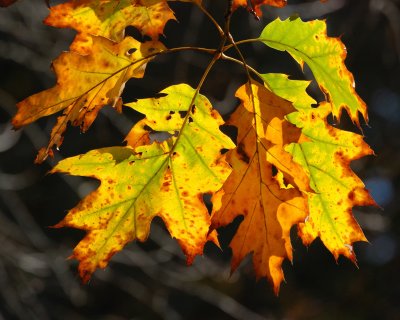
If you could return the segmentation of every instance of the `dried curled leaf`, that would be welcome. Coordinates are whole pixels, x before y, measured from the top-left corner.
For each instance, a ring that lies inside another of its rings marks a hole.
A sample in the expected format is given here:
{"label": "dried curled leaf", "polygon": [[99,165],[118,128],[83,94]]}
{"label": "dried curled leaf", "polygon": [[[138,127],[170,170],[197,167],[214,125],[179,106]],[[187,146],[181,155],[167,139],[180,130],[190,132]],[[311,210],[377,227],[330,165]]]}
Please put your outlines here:
{"label": "dried curled leaf", "polygon": [[[232,167],[233,171],[221,189],[213,198],[213,208],[212,223],[215,228],[229,224],[239,215],[243,215],[244,219],[236,233],[230,245],[233,251],[232,266],[233,271],[247,254],[253,252],[253,263],[258,277],[267,277],[273,285],[275,292],[278,293],[280,284],[283,279],[282,263],[285,258],[292,259],[292,251],[290,239],[290,227],[304,220],[307,215],[306,200],[300,191],[292,186],[282,187],[282,176],[293,185],[299,186],[302,190],[308,189],[308,179],[298,164],[292,161],[291,156],[283,148],[290,143],[297,142],[301,134],[299,130],[284,119],[285,115],[294,111],[291,104],[275,95],[258,82],[252,82],[251,86],[245,85],[238,89],[236,95],[242,102],[227,123],[238,127],[237,147],[227,153],[227,160]],[[274,170],[278,171],[281,175],[276,174]]]}
{"label": "dried curled leaf", "polygon": [[[231,171],[229,166],[221,157],[220,150],[234,146],[230,139],[218,129],[223,122],[216,110],[212,109],[210,102],[187,85],[177,85],[160,92],[166,96],[158,98],[143,99],[127,105],[147,115],[144,122],[157,131],[175,133],[165,141],[138,146],[134,149],[130,147],[116,147],[90,151],[86,154],[61,161],[52,172],[64,172],[72,175],[89,176],[99,179],[101,183],[98,189],[90,194],[73,209],[58,226],[67,226],[87,230],[87,235],[74,250],[73,257],[80,261],[79,270],[81,276],[86,282],[97,267],[104,268],[113,254],[121,250],[127,242],[137,239],[143,241],[147,240],[152,219],[156,216],[161,217],[172,236],[177,239],[190,264],[196,255],[202,254],[204,245],[207,240],[216,241],[215,232],[209,235],[210,217],[203,200],[203,195],[218,190]],[[180,117],[184,112],[188,117]]]}
{"label": "dried curled leaf", "polygon": [[48,146],[40,151],[36,162],[41,162],[46,158],[53,146],[59,147],[62,143],[62,136],[69,122],[76,126],[81,126],[82,131],[86,131],[95,119],[100,109],[106,105],[115,106],[120,104],[120,95],[126,81],[133,77],[138,78],[143,77],[146,64],[151,60],[151,55],[164,49],[163,45],[157,41],[152,41],[141,43],[130,37],[126,37],[120,44],[101,37],[93,37],[92,53],[84,56],[74,52],[66,52],[60,55],[52,64],[57,77],[57,83],[54,87],[31,96],[17,104],[18,112],[13,120],[14,127],[19,128],[40,118],[64,110],[63,115],[57,118],[57,122],[52,131]]}
{"label": "dried curled leaf", "polygon": [[303,67],[304,61],[310,68],[313,73],[318,84],[330,103],[334,117],[340,119],[342,109],[346,110],[354,123],[360,127],[359,112],[367,122],[368,120],[367,110],[365,102],[356,94],[353,76],[347,69],[344,63],[346,56],[346,50],[344,44],[337,38],[327,37],[326,22],[317,20],[304,22],[299,18],[293,19],[289,19],[282,21],[278,19],[267,25],[262,32],[259,39],[268,46],[277,50],[286,51]]}

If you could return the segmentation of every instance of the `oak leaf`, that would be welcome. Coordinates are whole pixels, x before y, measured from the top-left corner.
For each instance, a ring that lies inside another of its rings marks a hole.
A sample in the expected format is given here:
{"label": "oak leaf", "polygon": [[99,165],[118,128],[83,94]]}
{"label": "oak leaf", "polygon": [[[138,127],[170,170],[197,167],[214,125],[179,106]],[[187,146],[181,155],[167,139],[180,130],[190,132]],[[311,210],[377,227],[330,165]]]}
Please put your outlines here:
{"label": "oak leaf", "polygon": [[159,41],[150,41],[142,43],[128,36],[121,43],[115,43],[105,38],[99,37],[93,37],[92,53],[84,56],[74,52],[66,52],[60,55],[52,64],[57,77],[57,83],[54,87],[31,96],[17,104],[18,112],[13,120],[14,127],[19,128],[40,118],[64,110],[63,115],[59,117],[52,131],[48,146],[39,151],[37,162],[41,162],[50,154],[53,146],[59,147],[62,143],[62,136],[69,122],[76,126],[81,126],[82,131],[86,131],[95,119],[100,109],[106,105],[117,106],[121,105],[120,95],[126,81],[133,77],[142,78],[147,62],[151,60],[152,54],[163,50],[164,46]]}
{"label": "oak leaf", "polygon": [[[207,99],[189,86],[183,84],[170,87],[161,92],[163,96],[156,98],[142,99],[126,105],[145,114],[146,118],[136,126],[147,124],[154,130],[172,134],[169,138],[161,142],[125,147],[116,147],[90,151],[86,154],[61,161],[51,172],[63,172],[75,175],[95,177],[101,181],[100,187],[82,200],[57,226],[67,226],[86,230],[87,234],[74,250],[73,257],[80,261],[79,272],[85,282],[98,267],[104,268],[113,254],[121,250],[127,242],[135,240],[145,241],[148,236],[152,219],[156,216],[161,217],[172,236],[177,239],[190,264],[196,255],[202,254],[204,245],[207,240],[215,241],[215,232],[209,235],[210,215],[203,201],[203,194],[216,192],[232,170],[221,156],[221,150],[234,147],[232,141],[218,129],[223,124],[223,120]],[[137,141],[134,137],[128,137],[128,142]]]}
{"label": "oak leaf", "polygon": [[78,31],[78,34],[71,46],[71,50],[83,53],[89,53],[91,50],[91,39],[90,35],[101,36],[117,42],[122,41],[126,27],[132,26],[138,29],[142,34],[150,37],[154,40],[157,40],[160,34],[163,34],[163,30],[167,22],[175,19],[173,12],[169,7],[166,0],[122,0],[118,1],[106,0],[73,0],[51,7],[49,16],[43,21],[47,24],[55,27],[66,28],[72,28]]}
{"label": "oak leaf", "polygon": [[264,79],[273,92],[290,101],[298,111],[288,115],[287,119],[302,130],[302,142],[289,145],[286,150],[292,154],[295,161],[301,165],[310,179],[310,186],[314,192],[308,194],[308,208],[309,214],[303,223],[299,223],[299,234],[305,245],[308,245],[318,236],[337,260],[340,254],[345,256],[355,262],[355,255],[353,249],[353,243],[357,241],[366,241],[364,234],[352,214],[352,207],[357,206],[376,205],[362,182],[350,168],[350,162],[373,153],[360,135],[335,128],[328,124],[327,117],[331,111],[331,107],[327,102],[321,103],[316,109],[310,106],[316,102],[306,94],[307,81],[289,80],[286,75],[273,75],[262,75]]}
{"label": "oak leaf", "polygon": [[[254,81],[250,84],[244,85],[237,91],[236,95],[242,102],[226,124],[238,127],[237,147],[227,153],[227,160],[232,167],[233,171],[221,189],[213,198],[213,209],[212,222],[214,228],[227,225],[239,215],[243,215],[244,219],[241,223],[230,245],[233,251],[232,266],[233,271],[246,255],[253,252],[253,262],[257,277],[267,277],[273,285],[275,292],[278,293],[280,284],[283,279],[282,263],[285,258],[292,259],[292,251],[290,239],[290,230],[293,225],[303,221],[307,215],[307,205],[304,195],[297,189],[309,190],[308,179],[300,166],[292,160],[290,154],[284,150],[285,146],[293,142],[297,142],[301,134],[300,130],[285,120],[285,115],[295,110],[291,104],[270,92],[263,85]],[[276,169],[292,186],[282,187],[279,175],[274,173]]]}
{"label": "oak leaf", "polygon": [[355,256],[352,245],[357,241],[366,241],[364,234],[352,214],[352,207],[357,206],[363,206],[376,205],[362,182],[350,168],[350,162],[374,153],[363,140],[363,137],[354,133],[340,130],[329,125],[326,118],[330,114],[331,106],[327,103],[323,103],[317,108],[311,108],[291,115],[287,118],[302,129],[302,133],[311,141],[298,144],[292,144],[287,149],[293,156],[295,161],[301,164],[310,177],[310,186],[316,192],[309,195],[309,215],[304,223],[300,224],[299,233],[305,244],[308,245],[318,236],[337,260],[340,253],[355,262]]}
{"label": "oak leaf", "polygon": [[326,22],[317,20],[304,22],[299,18],[292,19],[283,20],[277,19],[265,27],[260,36],[259,40],[268,46],[277,50],[286,51],[303,67],[304,62],[308,65],[312,72],[322,91],[324,92],[331,107],[333,116],[340,120],[342,110],[346,109],[353,122],[360,126],[359,117],[358,113],[361,113],[364,119],[368,122],[367,108],[365,102],[356,94],[353,76],[347,69],[344,63],[346,56],[346,49],[343,43],[337,38],[327,37]]}
{"label": "oak leaf", "polygon": [[263,5],[267,5],[281,8],[282,7],[286,6],[287,2],[287,0],[251,0],[250,2],[251,6],[249,6],[249,0],[233,0],[233,9],[235,9],[238,7],[244,7],[251,11],[255,10],[254,11],[257,16],[261,16],[262,14],[260,7]]}

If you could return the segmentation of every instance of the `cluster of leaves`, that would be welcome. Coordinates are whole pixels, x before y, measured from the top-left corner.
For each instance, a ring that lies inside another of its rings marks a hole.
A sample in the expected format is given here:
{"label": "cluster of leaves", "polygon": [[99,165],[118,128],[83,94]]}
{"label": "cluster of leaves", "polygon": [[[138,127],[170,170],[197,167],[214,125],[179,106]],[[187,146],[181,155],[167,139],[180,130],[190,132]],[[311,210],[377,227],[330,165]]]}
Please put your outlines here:
{"label": "cluster of leaves", "polygon": [[[206,241],[212,241],[218,245],[217,228],[230,224],[238,215],[244,217],[230,245],[233,253],[232,269],[236,268],[247,254],[253,253],[253,262],[257,277],[268,277],[277,294],[283,278],[282,263],[284,259],[292,259],[290,231],[295,224],[305,245],[319,237],[336,259],[342,254],[355,262],[352,243],[367,240],[352,214],[353,206],[375,205],[363,183],[350,168],[351,161],[373,153],[360,135],[335,128],[326,121],[329,114],[339,120],[344,109],[359,128],[361,115],[368,122],[366,105],[355,91],[353,77],[344,64],[346,50],[340,39],[327,37],[325,21],[304,22],[298,18],[274,21],[265,27],[258,38],[235,41],[229,31],[231,17],[240,6],[258,18],[261,5],[285,6],[285,0],[228,0],[224,25],[220,26],[199,0],[180,0],[197,6],[214,24],[221,37],[220,47],[214,49],[193,47],[167,48],[159,39],[167,22],[176,19],[166,0],[71,0],[52,7],[45,23],[51,26],[74,29],[78,32],[68,52],[63,53],[52,63],[58,81],[54,87],[31,96],[18,104],[18,111],[13,120],[14,128],[20,128],[42,117],[61,112],[53,129],[48,145],[39,151],[36,162],[40,163],[53,153],[52,149],[61,146],[68,123],[87,131],[103,106],[112,106],[121,113],[123,106],[141,112],[145,117],[134,125],[126,138],[126,146],[100,149],[60,161],[52,171],[96,178],[101,181],[100,186],[70,211],[57,227],[66,226],[86,230],[87,234],[74,249],[73,257],[79,260],[79,273],[86,282],[95,270],[106,266],[113,255],[132,240],[146,241],[154,216],[161,217],[172,237],[176,238],[190,264],[197,255],[201,255]],[[183,84],[169,86],[154,97],[123,104],[121,97],[125,84],[129,79],[144,77],[146,65],[158,56],[183,50],[196,50],[210,55],[210,61],[196,88]],[[240,104],[225,124],[238,128],[235,142],[219,129],[225,122],[200,90],[217,59],[241,64],[248,80],[235,92]],[[307,94],[308,81],[294,80],[283,74],[262,74],[247,64],[239,48],[242,43],[257,42],[277,50],[288,52],[301,67],[307,63],[327,100],[315,107],[316,101]],[[127,26],[135,27],[150,40],[141,43],[123,33]],[[212,213],[208,211],[203,199],[204,194],[212,194]],[[169,137],[163,141],[154,141],[151,135],[156,132],[166,133]],[[237,51],[240,60],[228,55],[229,50]]]}

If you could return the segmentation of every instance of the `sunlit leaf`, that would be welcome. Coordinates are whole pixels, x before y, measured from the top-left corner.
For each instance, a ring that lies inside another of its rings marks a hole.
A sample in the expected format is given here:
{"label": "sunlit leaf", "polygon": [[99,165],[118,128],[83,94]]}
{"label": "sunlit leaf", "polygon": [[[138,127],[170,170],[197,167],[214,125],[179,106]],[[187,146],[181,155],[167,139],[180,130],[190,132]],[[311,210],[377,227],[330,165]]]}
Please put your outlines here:
{"label": "sunlit leaf", "polygon": [[298,144],[292,144],[287,149],[293,156],[295,161],[302,165],[310,179],[310,186],[316,192],[309,195],[309,214],[304,224],[300,224],[300,235],[306,245],[310,244],[316,237],[320,237],[325,246],[330,250],[336,259],[342,254],[355,262],[355,256],[352,245],[357,241],[366,241],[364,234],[352,214],[352,207],[358,206],[376,205],[360,179],[350,168],[350,162],[374,153],[363,140],[362,136],[332,127],[328,124],[326,119],[331,110],[331,106],[325,103],[316,108],[310,108],[289,116],[290,121],[302,128],[302,133],[311,141]]}
{"label": "sunlit leaf", "polygon": [[253,252],[253,263],[258,277],[267,277],[273,285],[276,294],[283,279],[282,263],[285,258],[293,259],[290,238],[290,227],[304,220],[307,215],[306,201],[302,193],[292,186],[281,188],[280,178],[276,171],[283,173],[284,177],[294,185],[299,185],[301,189],[308,189],[308,180],[301,167],[292,161],[291,157],[283,148],[290,143],[297,142],[301,134],[299,130],[284,119],[285,115],[294,111],[291,104],[275,95],[258,82],[253,82],[250,89],[250,85],[244,85],[237,91],[236,95],[242,102],[227,123],[238,127],[237,148],[227,153],[227,160],[232,167],[233,171],[220,191],[213,198],[214,209],[212,221],[215,228],[229,224],[239,215],[243,215],[244,219],[236,233],[230,245],[233,252],[232,269],[235,269],[247,254]]}
{"label": "sunlit leaf", "polygon": [[[113,254],[119,251],[130,241],[137,239],[141,241],[146,240],[149,234],[151,221],[156,216],[161,217],[172,236],[177,239],[187,257],[187,262],[191,263],[196,255],[202,254],[204,245],[207,240],[216,241],[213,233],[209,236],[210,215],[203,201],[203,195],[217,191],[230,173],[230,167],[221,157],[221,150],[235,146],[219,129],[223,122],[217,111],[212,108],[210,102],[187,85],[176,85],[161,92],[163,97],[144,99],[127,105],[147,116],[138,126],[146,124],[156,131],[164,131],[174,134],[165,141],[133,147],[116,147],[90,151],[86,154],[61,161],[52,172],[65,172],[73,175],[88,176],[99,179],[101,183],[98,189],[90,194],[73,209],[58,226],[67,226],[87,230],[87,235],[74,250],[73,257],[80,261],[79,270],[81,277],[86,281],[98,267],[104,268]],[[135,140],[131,135],[127,142]]]}
{"label": "sunlit leaf", "polygon": [[100,36],[105,37],[118,42],[122,40],[124,36],[125,30],[128,26],[132,26],[136,28],[144,35],[150,36],[153,40],[157,40],[160,34],[163,34],[164,27],[169,20],[175,19],[172,11],[169,7],[166,0],[122,0],[118,1],[104,0],[73,0],[52,7],[49,16],[45,19],[45,23],[52,26],[63,28],[72,28],[78,31],[77,37],[72,45],[71,49],[78,52],[85,53],[89,53],[91,48],[91,39],[90,35]]}
{"label": "sunlit leaf", "polygon": [[367,240],[352,214],[352,207],[358,206],[376,205],[362,182],[350,168],[350,162],[374,153],[364,141],[363,137],[354,133],[338,129],[329,125],[326,118],[330,114],[331,106],[325,102],[316,108],[310,106],[316,102],[306,94],[307,81],[290,80],[284,75],[275,74],[262,75],[264,79],[273,92],[292,102],[298,111],[287,115],[287,119],[301,128],[304,142],[292,144],[286,148],[293,156],[295,161],[302,165],[310,180],[310,186],[315,192],[308,195],[309,214],[304,223],[300,224],[299,233],[305,244],[309,245],[316,237],[320,237],[325,246],[330,250],[336,259],[342,254],[355,262],[355,255],[352,247],[354,242]]}
{"label": "sunlit leaf", "polygon": [[299,18],[289,19],[282,21],[278,19],[267,25],[262,32],[259,39],[268,46],[277,50],[286,51],[303,67],[304,61],[309,67],[313,73],[321,89],[325,94],[331,106],[334,117],[340,119],[342,109],[346,109],[354,123],[360,126],[358,113],[361,113],[365,120],[368,121],[367,111],[365,102],[356,94],[353,76],[347,69],[344,63],[346,56],[346,50],[344,44],[337,38],[332,38],[327,36],[325,21],[316,20],[304,22]]}
{"label": "sunlit leaf", "polygon": [[41,163],[47,156],[53,146],[59,147],[62,142],[62,136],[69,122],[76,126],[81,126],[82,131],[86,131],[96,117],[100,109],[106,105],[115,106],[120,104],[120,95],[126,81],[133,77],[139,78],[143,76],[146,64],[151,59],[146,57],[165,48],[160,42],[152,41],[141,43],[130,37],[125,38],[121,43],[116,43],[101,37],[93,37],[92,54],[83,56],[74,52],[66,52],[60,55],[52,64],[57,77],[57,83],[54,87],[31,96],[17,104],[18,112],[13,120],[14,127],[19,128],[45,116],[64,110],[63,115],[59,117],[52,131],[48,147],[41,150],[37,159]]}

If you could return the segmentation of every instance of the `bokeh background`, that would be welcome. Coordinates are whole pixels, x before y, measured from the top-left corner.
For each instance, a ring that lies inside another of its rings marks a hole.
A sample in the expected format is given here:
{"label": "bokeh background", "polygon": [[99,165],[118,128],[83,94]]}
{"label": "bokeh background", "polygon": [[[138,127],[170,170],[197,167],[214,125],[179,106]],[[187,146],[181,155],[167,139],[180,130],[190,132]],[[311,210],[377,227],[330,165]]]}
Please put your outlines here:
{"label": "bokeh background", "polygon": [[[97,271],[88,285],[82,285],[77,275],[76,261],[66,259],[84,233],[76,230],[48,228],[63,219],[67,211],[99,184],[89,179],[45,174],[60,159],[99,147],[123,144],[123,138],[138,115],[125,111],[121,116],[110,108],[104,108],[88,133],[81,134],[78,128],[69,128],[62,149],[41,166],[32,164],[37,150],[46,144],[55,117],[48,117],[17,131],[11,130],[10,119],[16,112],[15,103],[30,95],[54,85],[55,79],[49,63],[68,47],[74,31],[50,28],[40,23],[49,12],[43,0],[20,0],[12,7],[0,9],[0,319],[96,319],[109,320],[132,319],[219,319],[259,320],[264,319],[400,319],[400,216],[398,198],[400,190],[400,0],[330,0],[326,2],[289,0],[285,9],[264,8],[263,19],[259,23],[243,9],[234,14],[232,23],[234,39],[257,37],[265,24],[278,16],[285,18],[297,13],[304,19],[326,19],[330,36],[340,36],[348,49],[347,66],[354,73],[357,90],[369,106],[370,122],[362,127],[365,138],[377,154],[352,163],[352,167],[362,178],[381,208],[355,208],[354,213],[371,243],[357,243],[355,247],[359,268],[341,257],[337,263],[318,240],[308,248],[303,247],[293,229],[294,263],[284,263],[286,282],[282,284],[280,295],[276,298],[266,280],[255,281],[250,259],[246,259],[234,274],[230,276],[228,243],[241,219],[221,231],[222,253],[212,245],[207,245],[204,257],[197,258],[192,267],[187,267],[177,243],[169,237],[160,219],[153,221],[150,240],[145,243],[132,243],[115,256],[107,269]],[[150,64],[144,80],[130,80],[123,96],[125,101],[151,95],[172,84],[185,82],[195,86],[210,57],[202,54],[188,52],[163,56]],[[171,2],[179,22],[169,22],[162,40],[169,46],[194,45],[212,47],[218,45],[218,38],[214,28],[196,7],[189,4]],[[225,117],[237,104],[232,94],[246,79],[240,66],[226,62],[217,64],[201,91]],[[311,76],[306,68],[305,76],[287,54],[275,52],[260,43],[243,47],[248,63],[263,72],[283,72],[299,79]],[[223,20],[225,0],[204,1],[219,22]],[[338,127],[357,131],[348,120],[343,119]],[[320,100],[321,95],[313,85],[309,91]],[[127,32],[140,39],[136,31],[128,28]]]}

